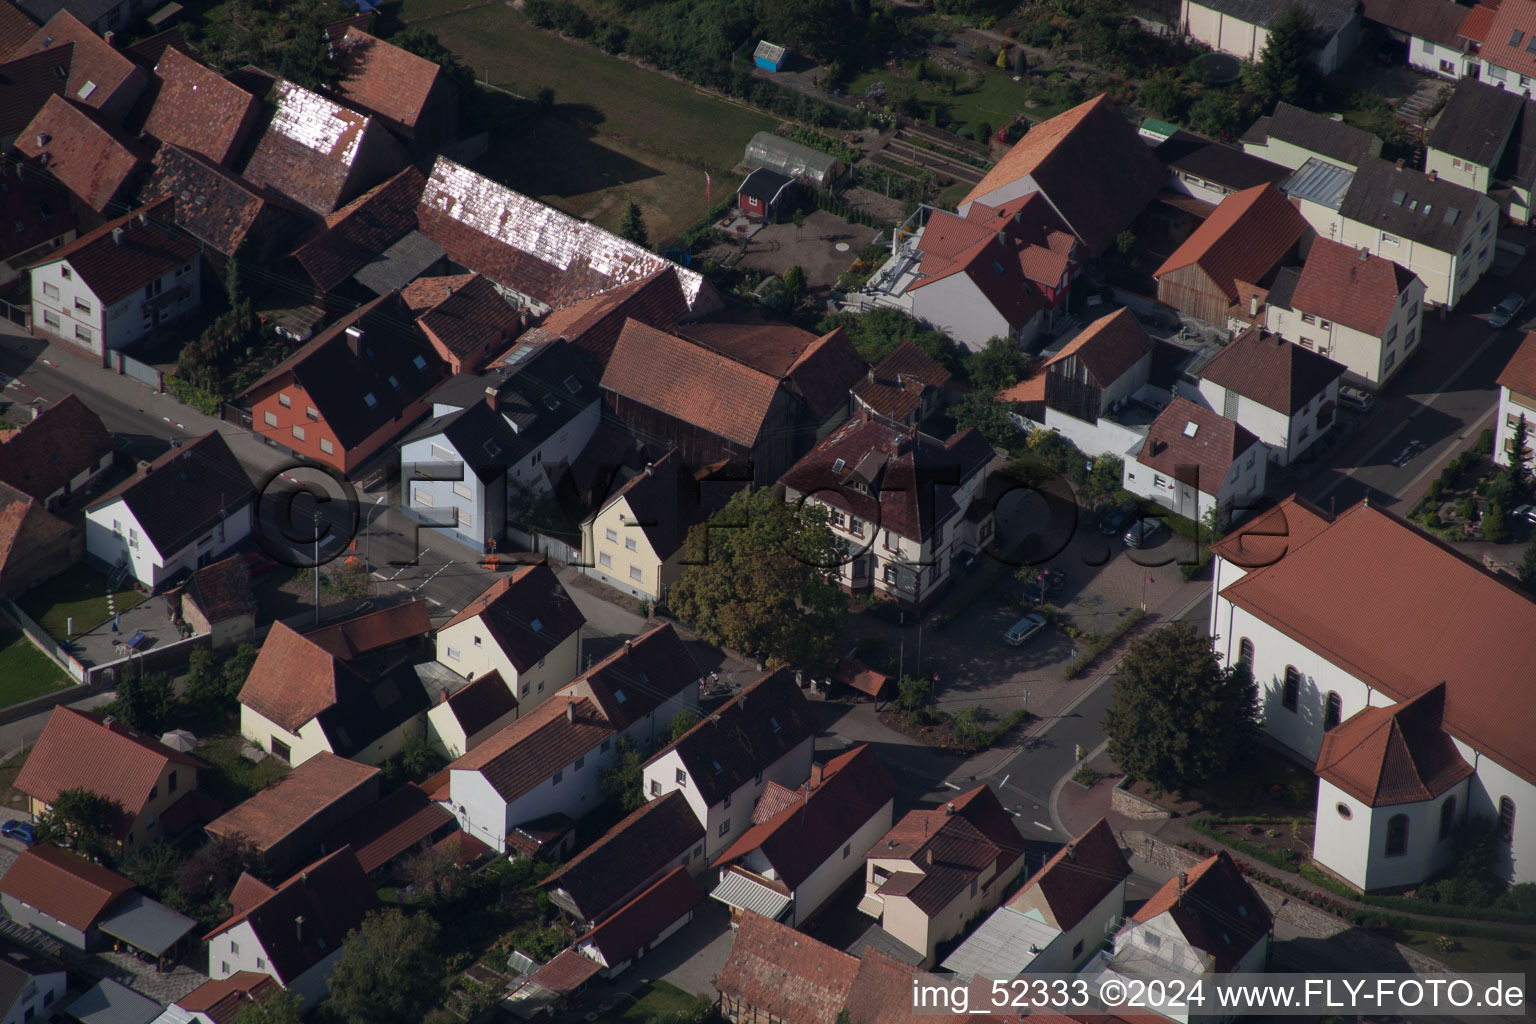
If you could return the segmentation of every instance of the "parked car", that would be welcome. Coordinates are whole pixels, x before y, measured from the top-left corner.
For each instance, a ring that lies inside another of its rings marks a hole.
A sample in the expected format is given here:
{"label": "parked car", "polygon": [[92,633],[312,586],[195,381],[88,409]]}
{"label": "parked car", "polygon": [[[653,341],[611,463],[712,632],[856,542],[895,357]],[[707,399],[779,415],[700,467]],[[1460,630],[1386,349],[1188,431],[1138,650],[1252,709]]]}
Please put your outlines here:
{"label": "parked car", "polygon": [[1515,508],[1510,514],[1513,518],[1536,524],[1536,505],[1527,504]]}
{"label": "parked car", "polygon": [[1011,646],[1021,646],[1025,644],[1046,627],[1046,619],[1038,613],[1031,613],[1018,620],[1004,635],[1005,642]]}
{"label": "parked car", "polygon": [[1518,293],[1512,293],[1499,302],[1490,313],[1488,320],[1489,325],[1496,328],[1503,328],[1509,324],[1525,305],[1524,297]]}
{"label": "parked car", "polygon": [[1360,388],[1348,385],[1340,386],[1339,395],[1339,401],[1341,405],[1363,413],[1369,411],[1373,404],[1373,397],[1367,392]]}
{"label": "parked car", "polygon": [[1101,534],[1108,536],[1114,536],[1122,533],[1133,520],[1139,511],[1139,507],[1135,502],[1127,501],[1108,512],[1100,522],[1099,529]]}
{"label": "parked car", "polygon": [[35,827],[32,823],[19,820],[11,819],[0,825],[0,834],[19,841],[29,846],[36,844],[36,834]]}
{"label": "parked car", "polygon": [[1155,541],[1167,528],[1161,519],[1151,517],[1144,517],[1130,527],[1123,536],[1123,541],[1128,547],[1135,548],[1146,547]]}

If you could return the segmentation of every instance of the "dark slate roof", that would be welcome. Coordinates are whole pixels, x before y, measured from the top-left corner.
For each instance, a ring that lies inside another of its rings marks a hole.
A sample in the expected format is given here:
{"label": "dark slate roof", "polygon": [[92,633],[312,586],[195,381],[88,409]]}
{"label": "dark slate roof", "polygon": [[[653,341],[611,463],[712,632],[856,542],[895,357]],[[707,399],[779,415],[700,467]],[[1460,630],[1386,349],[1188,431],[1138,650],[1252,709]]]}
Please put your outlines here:
{"label": "dark slate roof", "polygon": [[1465,77],[1458,82],[1429,139],[1429,147],[1484,167],[1492,167],[1499,158],[1526,102],[1521,95]]}
{"label": "dark slate roof", "polygon": [[368,747],[415,716],[429,709],[431,700],[409,662],[400,662],[383,672],[369,672],[366,676],[347,665],[340,665],[336,674],[336,703],[318,715],[318,721],[334,752],[343,757],[350,757]]}
{"label": "dark slate roof", "polygon": [[[478,374],[460,374],[449,378],[428,397],[438,406],[458,406],[460,411],[428,421],[406,438],[408,442],[447,433],[465,462],[486,480],[496,475],[497,469],[515,465],[599,398],[585,361],[561,339],[533,343],[521,342],[501,362],[516,356],[516,361]],[[493,413],[487,402],[487,388],[496,388],[496,409]],[[488,449],[485,442],[491,441],[497,450]],[[516,355],[526,348],[526,355]]]}
{"label": "dark slate roof", "polygon": [[1379,141],[1367,132],[1281,101],[1271,117],[1259,119],[1242,137],[1242,141],[1263,144],[1270,138],[1286,141],[1324,157],[1354,166],[1374,152],[1379,152]]}
{"label": "dark slate roof", "polygon": [[731,493],[743,486],[740,482],[708,482],[707,472],[702,478],[677,449],[672,449],[619,487],[603,504],[603,509],[622,498],[627,501],[634,516],[637,528],[642,530],[658,557],[665,559],[682,547],[689,529],[705,520],[727,502]]}
{"label": "dark slate roof", "polygon": [[[402,272],[401,262],[390,245],[413,231],[416,224],[414,206],[425,180],[419,171],[409,166],[330,215],[294,249],[293,255],[320,290],[329,291],[373,262],[380,263],[380,272],[372,278],[377,281],[398,278]],[[373,289],[376,294],[383,294],[407,283],[414,277],[414,273],[389,287]],[[423,270],[443,254],[431,245],[437,256],[419,263]]]}
{"label": "dark slate roof", "polygon": [[1268,183],[1279,184],[1292,173],[1287,167],[1245,153],[1240,149],[1207,139],[1181,129],[1153,150],[1155,155],[1166,164],[1176,169],[1231,188],[1237,191]]}
{"label": "dark slate roof", "polygon": [[382,294],[402,288],[444,258],[446,254],[444,250],[418,231],[413,230],[380,253],[375,254],[353,277],[356,281],[376,294]]}
{"label": "dark slate roof", "polygon": [[816,732],[816,722],[791,670],[782,668],[735,697],[667,747],[654,754],[647,765],[675,749],[703,798],[712,806],[752,779]]}
{"label": "dark slate roof", "polygon": [[1536,178],[1536,100],[1526,100],[1521,115],[1517,120],[1496,173],[1498,178],[1522,183],[1527,188]]}
{"label": "dark slate roof", "polygon": [[146,469],[94,501],[87,509],[96,509],[120,498],[126,502],[138,523],[161,554],[171,556],[251,501],[255,493],[250,478],[218,432],[212,432],[167,452]]}
{"label": "dark slate roof", "polygon": [[1435,180],[1418,171],[1399,167],[1379,157],[1362,160],[1340,208],[1340,216],[1445,252],[1455,250],[1474,215],[1482,194],[1442,179]]}
{"label": "dark slate roof", "polygon": [[546,878],[541,885],[547,890],[563,890],[586,920],[599,920],[670,863],[704,839],[704,831],[682,792],[674,790],[634,811],[586,849]]}
{"label": "dark slate roof", "polygon": [[[198,249],[194,241],[174,227],[174,203],[167,199],[153,203],[108,222],[39,260],[39,264],[66,260],[102,304],[109,305],[127,297],[175,268],[198,259]],[[113,233],[121,227],[121,236]]]}
{"label": "dark slate roof", "polygon": [[[336,322],[244,392],[252,399],[291,377],[301,384],[343,448],[352,449],[399,416],[440,378],[444,365],[424,339],[396,295],[382,296]],[[363,331],[357,354],[353,353],[346,329],[354,326]]]}
{"label": "dark slate roof", "polygon": [[1283,267],[1278,272],[1269,290],[1266,302],[1279,308],[1291,309],[1294,292],[1300,277],[1301,268],[1295,267]]}
{"label": "dark slate roof", "polygon": [[498,576],[487,589],[439,628],[443,630],[476,617],[517,672],[522,673],[535,666],[585,624],[586,620],[549,566],[543,562],[520,567],[511,573]]}
{"label": "dark slate roof", "polygon": [[34,977],[52,973],[64,973],[64,966],[23,947],[7,941],[0,948],[0,1005],[10,1007],[15,1005],[23,990]]}
{"label": "dark slate roof", "polygon": [[16,0],[17,5],[39,22],[46,22],[60,11],[67,10],[83,22],[90,24],[121,5],[121,0]]}
{"label": "dark slate roof", "polygon": [[775,200],[782,190],[794,182],[791,178],[767,168],[758,168],[748,175],[740,187],[739,193],[766,203]]}

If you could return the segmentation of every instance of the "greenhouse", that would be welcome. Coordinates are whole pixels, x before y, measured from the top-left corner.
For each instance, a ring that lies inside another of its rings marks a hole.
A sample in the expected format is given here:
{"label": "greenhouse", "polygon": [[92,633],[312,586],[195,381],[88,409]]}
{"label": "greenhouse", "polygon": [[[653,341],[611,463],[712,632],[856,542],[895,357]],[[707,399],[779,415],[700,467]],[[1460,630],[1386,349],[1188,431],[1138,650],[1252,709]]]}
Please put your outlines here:
{"label": "greenhouse", "polygon": [[743,162],[749,169],[766,168],[799,180],[815,188],[823,190],[830,188],[843,172],[843,166],[837,158],[770,132],[758,132],[747,145]]}

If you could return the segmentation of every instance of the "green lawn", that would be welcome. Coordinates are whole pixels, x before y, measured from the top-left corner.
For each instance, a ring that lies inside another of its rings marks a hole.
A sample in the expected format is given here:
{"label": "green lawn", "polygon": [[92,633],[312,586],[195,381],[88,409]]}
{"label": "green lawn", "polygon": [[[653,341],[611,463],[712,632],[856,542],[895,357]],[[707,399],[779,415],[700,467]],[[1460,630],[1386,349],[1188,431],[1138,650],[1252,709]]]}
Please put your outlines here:
{"label": "green lawn", "polygon": [[[708,212],[704,192],[704,167],[711,168],[716,202],[736,186],[726,173],[740,161],[746,144],[755,132],[773,129],[778,122],[773,117],[706,94],[689,85],[532,27],[521,14],[500,3],[431,20],[422,23],[484,81],[530,99],[543,87],[555,91],[555,113],[542,119],[532,115],[506,130],[492,129],[492,151],[476,168],[522,191],[610,229],[616,226],[631,195],[644,211],[653,242],[677,232]],[[413,16],[414,3],[402,15]]]}
{"label": "green lawn", "polygon": [[46,655],[39,650],[20,632],[6,630],[0,633],[0,707],[6,707],[74,685],[71,679]]}
{"label": "green lawn", "polygon": [[1037,87],[1039,106],[1027,108],[1026,103],[1034,95],[1027,82],[1014,82],[1012,73],[999,69],[985,72],[980,85],[975,91],[950,94],[942,81],[918,81],[912,77],[898,78],[882,67],[861,74],[850,83],[846,91],[849,96],[862,97],[874,82],[884,82],[887,89],[885,102],[912,92],[923,105],[925,112],[937,106],[941,123],[958,122],[964,125],[964,135],[969,138],[976,124],[986,122],[995,130],[1009,123],[1016,114],[1026,114],[1031,121],[1037,122],[1067,109],[1068,104],[1053,102],[1044,97],[1045,89]]}
{"label": "green lawn", "polygon": [[1509,973],[1530,974],[1536,961],[1536,942],[1518,943],[1482,938],[1451,936],[1456,944],[1455,952],[1443,953],[1436,948],[1437,933],[1420,931],[1395,932],[1390,936],[1398,942],[1445,964],[1454,971],[1477,973]]}
{"label": "green lawn", "polygon": [[200,788],[228,807],[241,802],[288,773],[288,767],[275,757],[268,757],[257,763],[247,760],[240,753],[246,741],[236,732],[202,737],[193,754],[211,765],[214,770],[199,777]]}
{"label": "green lawn", "polygon": [[634,1002],[628,1004],[628,1008],[618,1019],[622,1021],[647,1022],[664,1015],[686,1011],[693,1005],[695,997],[665,981],[657,980],[637,988],[634,994]]}
{"label": "green lawn", "polygon": [[[69,620],[73,617],[73,635],[85,633],[108,620],[107,579],[104,575],[81,563],[27,592],[17,603],[30,615],[57,641],[64,642],[71,638],[68,632]],[[116,610],[121,612],[142,602],[146,597],[136,590],[124,589],[116,593]]]}

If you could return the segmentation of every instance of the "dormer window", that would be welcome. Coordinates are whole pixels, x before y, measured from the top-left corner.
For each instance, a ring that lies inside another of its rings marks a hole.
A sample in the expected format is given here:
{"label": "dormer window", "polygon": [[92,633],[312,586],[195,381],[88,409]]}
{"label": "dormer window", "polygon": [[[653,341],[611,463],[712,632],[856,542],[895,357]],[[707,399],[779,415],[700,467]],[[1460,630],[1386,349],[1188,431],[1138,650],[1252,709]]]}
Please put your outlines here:
{"label": "dormer window", "polygon": [[1194,438],[1197,433],[1199,425],[1193,421],[1188,421],[1185,426],[1183,432],[1184,436],[1190,438]]}
{"label": "dormer window", "polygon": [[846,466],[846,461],[842,458],[837,458],[832,465],[832,472],[837,473],[842,473]]}
{"label": "dormer window", "polygon": [[530,624],[531,630],[535,633],[541,632],[544,628],[541,619],[535,618]]}
{"label": "dormer window", "polygon": [[388,382],[393,389],[397,389],[400,387],[400,383],[397,377],[390,375],[388,378]]}

